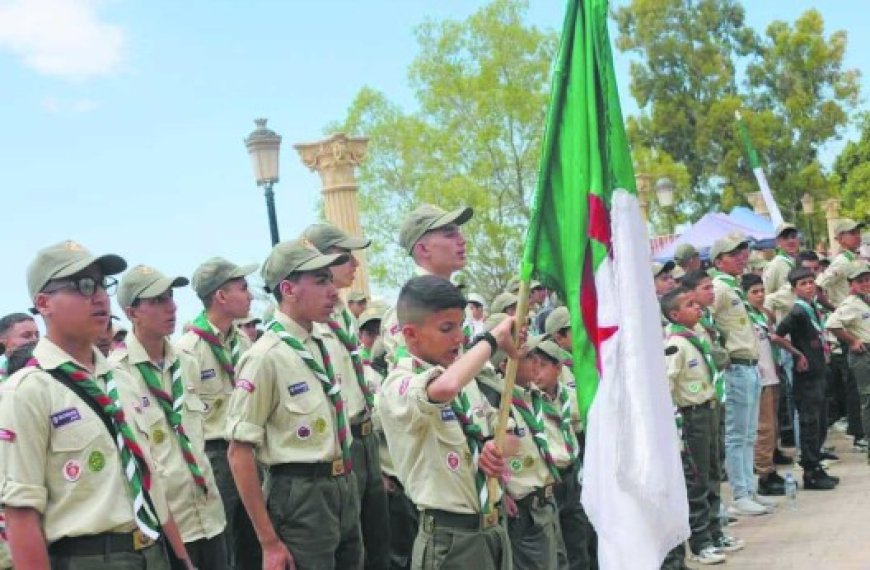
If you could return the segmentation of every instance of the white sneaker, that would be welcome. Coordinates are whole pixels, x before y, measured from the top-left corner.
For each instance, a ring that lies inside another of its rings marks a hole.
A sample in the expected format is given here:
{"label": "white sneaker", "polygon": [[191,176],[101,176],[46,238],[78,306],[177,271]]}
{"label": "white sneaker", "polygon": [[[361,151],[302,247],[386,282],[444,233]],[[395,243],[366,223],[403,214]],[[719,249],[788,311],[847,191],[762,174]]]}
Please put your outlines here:
{"label": "white sneaker", "polygon": [[734,502],[728,511],[740,516],[756,516],[768,514],[768,509],[754,501],[751,497],[744,497]]}
{"label": "white sneaker", "polygon": [[771,508],[779,506],[779,501],[770,497],[763,496],[756,494],[752,496],[752,500],[762,506]]}
{"label": "white sneaker", "polygon": [[741,539],[723,534],[719,539],[714,541],[714,547],[719,553],[728,552],[735,552],[741,550],[745,547],[745,542]]}
{"label": "white sneaker", "polygon": [[691,555],[689,559],[702,565],[714,565],[724,563],[726,560],[726,556],[720,553],[715,546],[711,545],[703,549],[700,553]]}

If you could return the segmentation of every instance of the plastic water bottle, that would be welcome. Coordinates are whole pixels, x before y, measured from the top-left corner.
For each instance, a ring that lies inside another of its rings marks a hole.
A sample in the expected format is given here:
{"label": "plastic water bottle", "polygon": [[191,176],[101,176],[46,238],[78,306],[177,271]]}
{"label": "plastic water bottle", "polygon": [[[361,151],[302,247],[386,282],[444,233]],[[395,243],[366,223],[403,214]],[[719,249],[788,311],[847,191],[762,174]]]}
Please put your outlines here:
{"label": "plastic water bottle", "polygon": [[785,478],[785,492],[790,510],[797,510],[797,483],[792,472],[787,472]]}

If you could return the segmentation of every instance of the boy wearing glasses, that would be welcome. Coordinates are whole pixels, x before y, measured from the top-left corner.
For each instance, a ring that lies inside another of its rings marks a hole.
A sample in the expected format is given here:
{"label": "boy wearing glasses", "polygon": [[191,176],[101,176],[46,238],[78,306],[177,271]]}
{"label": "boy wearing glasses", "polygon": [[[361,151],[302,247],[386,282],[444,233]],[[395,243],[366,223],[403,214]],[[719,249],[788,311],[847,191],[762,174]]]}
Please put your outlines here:
{"label": "boy wearing glasses", "polygon": [[92,345],[110,319],[109,296],[118,282],[109,276],[124,270],[126,263],[119,255],[94,256],[77,243],[67,241],[41,250],[26,271],[30,299],[44,319],[47,332],[34,349],[34,362],[12,376],[5,384],[0,409],[0,501],[5,505],[9,543],[14,565],[19,568],[43,568],[54,567],[104,569],[129,567],[168,569],[163,533],[181,561],[189,562],[176,526],[169,516],[163,491],[152,477],[151,453],[138,429],[143,393],[135,389],[135,381],[109,363]]}
{"label": "boy wearing glasses", "polygon": [[109,359],[139,381],[148,397],[142,400],[141,418],[160,478],[166,491],[170,511],[176,521],[191,559],[197,567],[222,570],[227,567],[226,547],[223,533],[226,523],[223,506],[204,447],[203,428],[204,404],[196,393],[199,383],[199,370],[191,357],[175,350],[167,339],[175,330],[176,308],[172,289],[188,285],[188,279],[180,276],[171,279],[149,266],[140,265],[128,271],[121,280],[117,300],[133,326],[132,334],[128,335],[126,348],[114,351]]}

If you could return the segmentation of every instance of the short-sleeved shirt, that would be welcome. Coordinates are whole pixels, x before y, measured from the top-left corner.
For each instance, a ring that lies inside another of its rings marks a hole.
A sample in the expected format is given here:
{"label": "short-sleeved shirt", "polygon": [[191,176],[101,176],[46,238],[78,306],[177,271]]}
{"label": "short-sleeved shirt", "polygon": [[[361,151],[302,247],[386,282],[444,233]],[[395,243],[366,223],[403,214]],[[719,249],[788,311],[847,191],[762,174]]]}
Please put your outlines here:
{"label": "short-sleeved shirt", "polygon": [[[514,433],[519,441],[519,447],[516,453],[505,458],[511,475],[507,479],[507,491],[513,499],[521,499],[537,489],[555,483],[554,479],[540,453],[533,434],[524,418],[515,405],[512,406],[511,412],[515,422]],[[531,410],[532,406],[531,391],[538,389],[533,387],[529,389],[521,389],[524,400]],[[553,449],[561,440],[561,435],[558,440],[548,441],[549,449]],[[542,436],[548,437],[545,429]]]}
{"label": "short-sleeved shirt", "polygon": [[[269,330],[243,355],[238,368],[236,387],[230,400],[226,430],[228,439],[248,443],[255,447],[258,461],[266,465],[293,463],[317,463],[328,462],[341,458],[341,449],[337,437],[335,409],[322,383],[297,352],[289,346],[274,332]],[[320,341],[333,360],[344,350],[326,326],[316,324],[308,331],[282,312],[276,310],[274,319],[303,345],[321,367],[325,363],[315,338]]]}
{"label": "short-sleeved shirt", "polygon": [[[3,384],[3,394],[0,405],[0,502],[8,506],[33,509],[41,514],[46,542],[51,543],[63,538],[111,532],[128,533],[136,529],[133,499],[116,443],[98,415],[71,390],[47,373],[70,361],[85,368],[46,337],[42,337],[32,353],[43,369],[30,366],[19,371]],[[138,382],[122,370],[115,368],[94,348],[96,383],[105,390],[106,386],[102,379],[109,371],[113,374],[124,413],[149,465],[154,469],[148,444],[139,417],[149,413],[150,398],[136,387]],[[167,520],[168,509],[160,478],[152,477],[151,497],[160,520]]]}
{"label": "short-sleeved shirt", "polygon": [[825,290],[828,299],[836,308],[849,294],[849,287],[847,276],[852,262],[856,256],[851,252],[840,252],[832,261],[829,267],[822,272],[816,279],[816,284]]}
{"label": "short-sleeved shirt", "polygon": [[787,285],[772,293],[765,295],[764,307],[774,313],[777,322],[781,321],[791,310],[794,304],[796,297],[790,285]]}
{"label": "short-sleeved shirt", "polygon": [[666,344],[667,348],[665,357],[670,391],[674,405],[678,407],[685,407],[703,404],[715,398],[715,390],[711,380],[710,370],[702,353],[687,339],[681,336],[669,335]]}
{"label": "short-sleeved shirt", "polygon": [[[196,391],[199,384],[199,370],[194,360],[189,355],[175,351],[167,340],[164,345],[164,361],[150,367],[166,392],[172,395],[172,376],[170,368],[178,357],[184,386],[184,403],[182,409],[182,425],[191,445],[191,451],[206,481],[208,493],[204,493],[193,480],[189,467],[184,458],[180,442],[159,403],[154,395],[149,395],[149,413],[136,416],[142,423],[141,430],[146,433],[154,462],[156,475],[161,478],[166,491],[169,508],[185,543],[210,538],[221,533],[226,525],[225,514],[210,462],[205,453],[203,418],[205,408]],[[110,356],[110,361],[136,379],[145,393],[149,392],[147,385],[137,365],[152,363],[141,343],[135,335],[128,335],[125,349],[114,351]]]}
{"label": "short-sleeved shirt", "polygon": [[[200,382],[198,393],[206,408],[204,420],[205,437],[206,441],[226,439],[225,429],[227,413],[227,404],[232,393],[235,379],[226,371],[222,367],[209,344],[195,333],[189,330],[178,341],[175,348],[192,356],[200,370]],[[226,335],[222,335],[214,325],[209,323],[213,333],[221,340],[228,355],[231,355],[230,338],[236,338],[242,355],[251,345],[250,339],[233,324]]]}
{"label": "short-sleeved shirt", "polygon": [[846,297],[829,317],[827,321],[827,328],[832,329],[842,329],[856,337],[864,343],[870,343],[870,305],[858,296],[853,294]]}
{"label": "short-sleeved shirt", "polygon": [[[464,432],[449,403],[431,402],[427,394],[427,385],[444,372],[443,368],[420,363],[422,370],[415,366],[413,357],[399,360],[383,384],[379,409],[382,426],[394,460],[397,475],[411,501],[420,509],[438,509],[456,513],[474,514],[482,512],[475,481],[476,469]],[[470,402],[472,421],[481,427],[485,436],[490,434],[495,412],[480,392],[474,381],[462,388]]]}
{"label": "short-sleeved shirt", "polygon": [[797,266],[794,259],[778,253],[765,267],[763,274],[763,282],[766,294],[771,294],[777,292],[783,288],[791,288],[788,279],[789,272]]}
{"label": "short-sleeved shirt", "polygon": [[758,352],[757,339],[749,316],[741,298],[731,287],[718,279],[713,280],[715,296],[714,303],[711,307],[716,323],[726,336],[725,348],[728,352],[731,358],[744,359],[758,359]]}

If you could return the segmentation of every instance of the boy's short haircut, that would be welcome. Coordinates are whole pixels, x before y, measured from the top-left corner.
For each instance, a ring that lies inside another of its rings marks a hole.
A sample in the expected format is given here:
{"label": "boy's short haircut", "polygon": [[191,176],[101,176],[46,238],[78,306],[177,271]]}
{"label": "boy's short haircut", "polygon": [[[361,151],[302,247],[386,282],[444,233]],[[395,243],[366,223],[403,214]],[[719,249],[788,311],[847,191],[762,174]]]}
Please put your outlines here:
{"label": "boy's short haircut", "polygon": [[380,333],[381,319],[370,319],[358,328],[363,331],[371,335],[376,336]]}
{"label": "boy's short haircut", "polygon": [[711,279],[710,275],[705,271],[700,269],[689,272],[680,279],[680,284],[687,289],[693,290],[699,286],[704,279]]}
{"label": "boy's short haircut", "polygon": [[795,287],[798,282],[803,279],[810,278],[815,278],[815,274],[808,268],[803,267],[799,267],[791,270],[788,274],[788,280],[791,286]]}
{"label": "boy's short haircut", "polygon": [[798,257],[799,261],[821,261],[817,253],[813,251],[806,250],[799,252]]}
{"label": "boy's short haircut", "polygon": [[762,277],[756,274],[752,273],[748,273],[741,276],[741,287],[744,292],[747,292],[754,286],[761,284],[763,285],[763,281]]}
{"label": "boy's short haircut", "polygon": [[412,277],[401,289],[397,303],[397,315],[400,326],[408,324],[420,324],[431,314],[440,311],[452,309],[463,310],[467,303],[465,298],[457,287],[448,280],[434,275]]}
{"label": "boy's short haircut", "polygon": [[679,309],[680,300],[680,296],[691,293],[691,290],[683,286],[680,286],[665,294],[660,300],[661,312],[669,320],[671,320],[670,313]]}
{"label": "boy's short haircut", "polygon": [[12,313],[0,318],[0,336],[4,335],[15,325],[22,322],[34,320],[33,316],[23,313]]}

